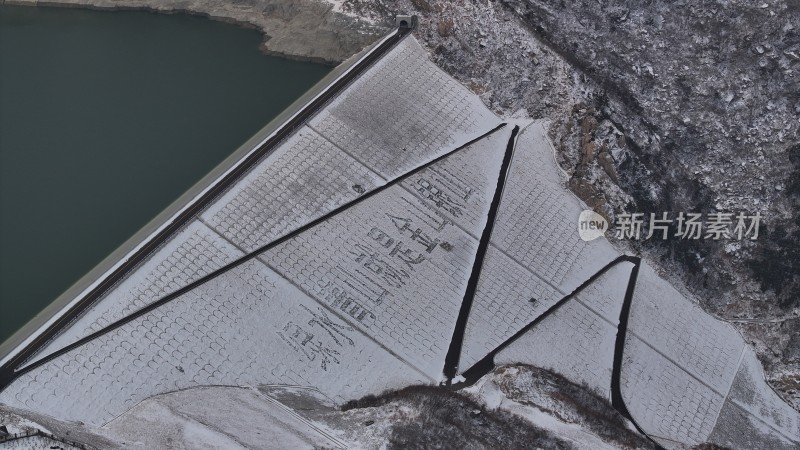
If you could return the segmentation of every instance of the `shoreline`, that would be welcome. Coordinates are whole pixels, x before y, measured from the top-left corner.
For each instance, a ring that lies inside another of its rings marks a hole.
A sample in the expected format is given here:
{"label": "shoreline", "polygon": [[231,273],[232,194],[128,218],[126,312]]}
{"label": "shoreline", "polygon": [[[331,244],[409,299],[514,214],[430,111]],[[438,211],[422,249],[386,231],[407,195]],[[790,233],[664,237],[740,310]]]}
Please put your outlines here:
{"label": "shoreline", "polygon": [[19,373],[18,368],[35,355],[38,348],[33,347],[32,354],[20,356],[34,346],[50,340],[42,337],[42,333],[51,333],[59,327],[75,319],[69,315],[79,314],[111,288],[120,282],[120,276],[125,276],[160,247],[179,229],[186,225],[186,220],[195,215],[197,210],[220,195],[220,190],[234,182],[272,151],[274,147],[294,133],[300,123],[306,120],[329,101],[330,97],[348,86],[354,77],[368,69],[376,56],[392,48],[391,38],[402,39],[407,32],[394,31],[388,35],[349,58],[330,72],[173,202],[8,338],[0,342],[0,386]]}
{"label": "shoreline", "polygon": [[160,14],[186,14],[259,31],[263,37],[258,49],[265,55],[332,66],[336,66],[383,36],[390,27],[371,23],[333,10],[333,5],[321,0],[257,0],[253,5],[246,7],[237,7],[219,0],[197,0],[193,1],[169,0],[161,2],[157,0],[66,0],[62,1],[18,0],[0,0],[0,5],[34,7],[69,8],[102,11],[139,11]]}

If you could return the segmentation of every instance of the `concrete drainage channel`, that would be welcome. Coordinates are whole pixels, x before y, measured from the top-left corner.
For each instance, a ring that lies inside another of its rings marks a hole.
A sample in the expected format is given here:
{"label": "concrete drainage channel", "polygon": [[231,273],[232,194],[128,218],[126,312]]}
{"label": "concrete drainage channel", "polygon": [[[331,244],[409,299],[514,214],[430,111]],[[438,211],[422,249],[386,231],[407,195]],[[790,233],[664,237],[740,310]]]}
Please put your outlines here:
{"label": "concrete drainage channel", "polygon": [[[496,368],[494,359],[497,354],[524,335],[555,312],[609,270],[620,263],[628,262],[633,264],[626,292],[621,309],[616,339],[612,369],[611,387],[612,399],[612,406],[623,416],[631,422],[642,435],[646,437],[659,449],[664,448],[646,433],[631,415],[624,401],[621,390],[621,375],[623,356],[632,301],[641,260],[639,257],[623,255],[608,264],[588,279],[574,291],[560,300],[510,338],[497,347],[478,362],[464,371],[461,376],[462,380],[453,383],[458,367],[458,357],[462,345],[455,345],[451,343],[451,349],[457,348],[456,357],[448,361],[450,365],[446,366],[445,373],[447,377],[446,386],[453,390],[459,390],[473,385]],[[466,325],[466,316],[458,322],[460,327],[454,335],[454,342],[457,337],[463,339],[463,330]]]}
{"label": "concrete drainage channel", "polygon": [[452,389],[457,390],[472,385],[495,368],[494,359],[496,354],[548,317],[590,284],[613,267],[623,262],[630,262],[634,264],[628,283],[620,314],[614,356],[611,384],[612,404],[617,411],[633,423],[639,432],[650,440],[658,449],[663,448],[649,437],[630,414],[621,393],[621,371],[626,335],[632,300],[641,259],[633,256],[621,256],[607,265],[588,279],[574,291],[556,303],[541,315],[491,352],[482,360],[462,373],[465,380],[453,383],[456,376],[464,339],[464,335],[473,302],[500,205],[520,126],[515,126],[509,139],[492,201],[487,216],[487,221],[479,242],[478,249],[446,358],[443,372],[446,379],[445,385]]}
{"label": "concrete drainage channel", "polygon": [[477,252],[458,317],[445,361],[444,373],[449,385],[456,375],[464,338],[465,331],[478,284],[500,204],[519,130],[519,126],[515,126],[508,141],[493,198],[487,216],[487,221],[480,239]]}

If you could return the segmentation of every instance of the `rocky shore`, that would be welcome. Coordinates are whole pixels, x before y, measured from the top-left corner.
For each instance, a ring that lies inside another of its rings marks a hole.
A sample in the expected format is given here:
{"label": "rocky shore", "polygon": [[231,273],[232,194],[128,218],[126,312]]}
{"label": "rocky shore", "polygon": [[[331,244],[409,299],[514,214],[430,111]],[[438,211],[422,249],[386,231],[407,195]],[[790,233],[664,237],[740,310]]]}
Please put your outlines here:
{"label": "rocky shore", "polygon": [[264,52],[289,58],[335,65],[357,52],[387,31],[388,27],[337,10],[335,4],[317,0],[262,0],[240,1],[206,0],[61,0],[49,1],[27,0],[8,0],[0,2],[9,5],[71,7],[110,10],[142,10],[163,13],[187,13],[259,30],[263,33],[264,37],[261,47]]}

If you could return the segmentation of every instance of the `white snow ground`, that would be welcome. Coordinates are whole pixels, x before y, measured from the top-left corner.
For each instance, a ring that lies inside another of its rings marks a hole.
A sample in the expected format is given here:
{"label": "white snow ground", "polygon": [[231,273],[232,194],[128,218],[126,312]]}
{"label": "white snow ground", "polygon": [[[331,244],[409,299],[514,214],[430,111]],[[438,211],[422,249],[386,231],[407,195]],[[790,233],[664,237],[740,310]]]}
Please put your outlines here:
{"label": "white snow ground", "polygon": [[[489,409],[502,409],[526,419],[574,445],[577,450],[615,450],[621,448],[607,442],[581,425],[567,422],[557,417],[558,412],[546,412],[539,408],[521,403],[509,398],[495,382],[494,375],[490,374],[482,378],[476,384],[464,390],[468,394],[477,399]],[[509,368],[511,372],[515,368]]]}
{"label": "white snow ground", "polygon": [[346,444],[334,437],[331,431],[321,424],[310,422],[288,407],[254,388],[203,387],[160,395],[144,401],[99,430],[108,437],[129,446],[148,448],[163,448],[174,443],[173,448],[202,449],[228,448],[233,449],[257,448],[266,449],[288,449],[345,448]]}

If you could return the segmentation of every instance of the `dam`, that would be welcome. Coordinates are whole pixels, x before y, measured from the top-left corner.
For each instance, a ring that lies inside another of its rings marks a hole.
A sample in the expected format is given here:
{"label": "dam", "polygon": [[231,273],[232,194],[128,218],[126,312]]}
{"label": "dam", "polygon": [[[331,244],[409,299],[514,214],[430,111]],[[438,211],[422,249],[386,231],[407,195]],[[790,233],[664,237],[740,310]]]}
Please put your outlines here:
{"label": "dam", "polygon": [[38,324],[3,345],[0,402],[15,411],[101,427],[154,397],[202,387],[221,386],[311,389],[334,404],[419,383],[451,389],[470,385],[498,364],[525,363],[553,370],[604,395],[642,433],[664,449],[711,442],[734,448],[792,449],[800,445],[800,416],[768,387],[755,354],[733,327],[712,317],[660,276],[645,260],[618,252],[607,240],[582,241],[575,228],[585,206],[567,190],[542,122],[497,117],[473,93],[439,69],[413,35],[413,20],[405,17],[391,33],[335,70],[324,83],[252,142],[252,147],[227,163],[148,232],[138,237],[115,263],[96,272],[77,293],[41,316]]}

